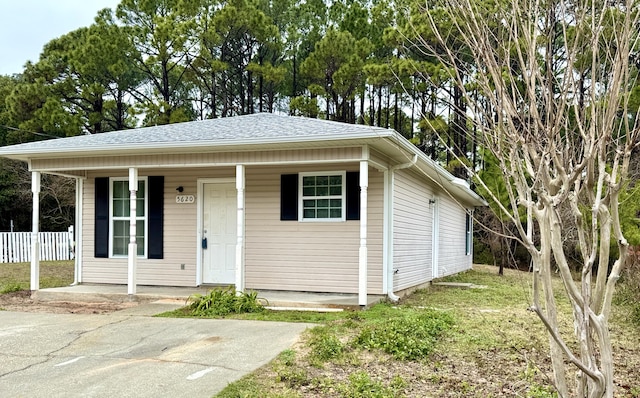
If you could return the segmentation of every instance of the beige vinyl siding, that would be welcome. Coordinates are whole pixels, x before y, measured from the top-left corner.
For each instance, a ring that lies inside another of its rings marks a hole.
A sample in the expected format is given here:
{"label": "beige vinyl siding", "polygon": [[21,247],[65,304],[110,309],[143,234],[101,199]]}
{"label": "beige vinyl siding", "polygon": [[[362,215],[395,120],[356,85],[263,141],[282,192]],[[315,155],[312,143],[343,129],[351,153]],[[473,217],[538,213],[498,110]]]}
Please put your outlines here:
{"label": "beige vinyl siding", "polygon": [[440,230],[439,237],[439,275],[436,277],[441,277],[461,272],[472,268],[472,255],[466,255],[466,213],[464,209],[447,195],[443,194],[439,196],[439,226]]}
{"label": "beige vinyl siding", "polygon": [[393,269],[398,271],[394,275],[394,292],[427,282],[432,279],[432,209],[428,201],[433,197],[432,189],[417,175],[410,170],[397,170],[394,177],[393,208]]}
{"label": "beige vinyl siding", "polygon": [[[163,175],[165,179],[164,184],[164,248],[163,259],[137,259],[137,283],[141,285],[194,286],[196,282],[197,230],[197,204],[176,204],[175,199],[177,186],[183,186],[184,190],[182,194],[197,194],[197,178],[235,178],[235,168],[226,167],[211,169],[188,169],[166,170],[139,169],[139,177]],[[127,258],[94,258],[94,216],[95,202],[94,197],[95,177],[123,177],[127,175],[125,171],[118,171],[106,175],[102,173],[91,173],[84,184],[83,235],[83,268],[82,281],[88,283],[104,283],[127,284]],[[181,264],[185,264],[185,269],[181,270]]]}
{"label": "beige vinyl siding", "polygon": [[[347,165],[342,164],[315,166],[262,167],[246,167],[246,244],[245,255],[247,288],[280,290],[357,293],[358,285],[359,221],[325,222],[280,221],[280,175],[304,172],[340,171],[357,171],[359,166],[355,163]],[[368,277],[368,294],[382,294],[382,264],[383,174],[370,168],[369,180]]]}
{"label": "beige vinyl siding", "polygon": [[[359,221],[334,222],[314,222],[280,221],[280,175],[311,171],[358,171],[358,163],[268,167],[247,166],[245,195],[246,223],[245,257],[246,271],[246,288],[258,289],[357,293],[358,285]],[[139,169],[139,176],[164,175],[164,259],[137,259],[137,284],[144,285],[193,286],[196,282],[197,244],[197,204],[175,204],[176,188],[182,186],[185,194],[196,195],[198,179],[215,178],[235,178],[235,167],[217,168]],[[110,172],[90,172],[84,184],[83,235],[83,263],[82,280],[86,283],[104,283],[127,284],[127,258],[94,258],[94,239],[95,177],[127,177],[127,171],[123,169]],[[368,288],[369,294],[382,294],[382,265],[383,173],[370,168],[369,175]],[[185,264],[185,270],[180,269],[180,264]]]}
{"label": "beige vinyl siding", "polygon": [[242,164],[273,163],[348,161],[359,160],[362,156],[362,147],[337,147],[325,149],[323,148],[313,149],[229,152],[160,154],[127,156],[112,156],[78,157],[54,159],[33,159],[32,164],[33,169],[42,170],[101,169],[113,169],[133,167],[165,167],[176,166],[180,167],[191,165],[195,167]]}
{"label": "beige vinyl siding", "polygon": [[370,149],[369,158],[371,162],[372,165],[376,166],[376,165],[382,168],[388,168],[391,163],[392,163],[389,157],[374,149]]}

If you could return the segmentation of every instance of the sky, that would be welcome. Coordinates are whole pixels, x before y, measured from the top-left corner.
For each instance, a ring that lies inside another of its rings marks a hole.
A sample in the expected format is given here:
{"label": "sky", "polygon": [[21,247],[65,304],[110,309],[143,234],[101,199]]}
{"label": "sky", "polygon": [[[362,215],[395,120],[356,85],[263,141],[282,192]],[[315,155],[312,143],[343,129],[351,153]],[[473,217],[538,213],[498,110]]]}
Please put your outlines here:
{"label": "sky", "polygon": [[44,45],[51,40],[81,27],[91,25],[98,11],[107,7],[114,9],[121,0],[0,0],[0,75],[9,75],[22,72],[24,64],[29,60],[33,62],[37,61]]}

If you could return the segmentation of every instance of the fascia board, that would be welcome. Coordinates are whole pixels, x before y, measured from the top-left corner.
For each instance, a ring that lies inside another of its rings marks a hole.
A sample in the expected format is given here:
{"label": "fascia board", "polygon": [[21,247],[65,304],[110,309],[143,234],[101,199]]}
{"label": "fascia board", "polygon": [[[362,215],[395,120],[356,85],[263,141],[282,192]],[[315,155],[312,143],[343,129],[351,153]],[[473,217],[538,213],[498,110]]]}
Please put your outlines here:
{"label": "fascia board", "polygon": [[26,161],[39,158],[56,158],[74,156],[134,155],[141,154],[176,152],[209,151],[221,152],[235,150],[240,150],[244,151],[262,149],[269,147],[282,149],[312,147],[314,143],[323,145],[336,146],[348,144],[364,144],[377,141],[391,134],[377,134],[365,135],[361,134],[339,134],[320,137],[306,137],[277,139],[247,140],[203,141],[171,142],[124,144],[112,144],[101,146],[90,146],[71,148],[58,147],[50,148],[15,148],[24,144],[0,148],[0,157],[5,157],[13,159]]}

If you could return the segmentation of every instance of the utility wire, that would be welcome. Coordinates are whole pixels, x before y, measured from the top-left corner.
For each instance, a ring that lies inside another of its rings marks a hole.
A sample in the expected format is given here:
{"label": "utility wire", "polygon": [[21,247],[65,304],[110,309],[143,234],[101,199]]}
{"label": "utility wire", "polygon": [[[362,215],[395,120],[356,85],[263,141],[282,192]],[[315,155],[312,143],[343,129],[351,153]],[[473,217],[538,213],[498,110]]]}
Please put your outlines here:
{"label": "utility wire", "polygon": [[22,129],[17,128],[5,125],[0,125],[0,127],[16,131],[29,133],[40,136],[51,138],[61,138],[61,137],[48,134],[44,133],[40,133]]}

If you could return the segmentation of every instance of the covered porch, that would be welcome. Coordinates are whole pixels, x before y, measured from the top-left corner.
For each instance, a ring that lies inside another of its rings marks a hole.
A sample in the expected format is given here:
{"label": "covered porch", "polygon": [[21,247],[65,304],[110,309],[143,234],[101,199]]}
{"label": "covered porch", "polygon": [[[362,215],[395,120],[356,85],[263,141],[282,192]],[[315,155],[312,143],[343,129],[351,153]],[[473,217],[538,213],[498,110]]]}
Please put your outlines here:
{"label": "covered porch", "polygon": [[[145,286],[139,285],[135,296],[128,293],[127,285],[97,284],[80,284],[65,287],[47,288],[34,291],[32,297],[36,300],[40,301],[93,302],[112,302],[121,303],[134,301],[141,303],[164,302],[172,302],[180,306],[185,305],[190,295],[197,294],[205,294],[216,286],[188,287]],[[261,290],[257,290],[259,298],[266,300],[268,308],[279,310],[295,310],[320,311],[339,310],[356,310],[361,308],[357,294],[318,293],[306,292]],[[385,295],[367,295],[367,307],[384,300]]]}
{"label": "covered porch", "polygon": [[[368,193],[370,168],[377,169],[370,161],[369,147],[351,147],[345,160],[307,159],[295,163],[298,174],[286,174],[298,179],[298,175],[309,170],[343,168],[358,176],[349,182],[355,191],[358,219],[329,223],[300,222],[297,208],[294,221],[283,222],[280,201],[282,193],[282,172],[291,173],[293,163],[289,160],[269,162],[240,164],[234,161],[228,164],[209,163],[195,167],[151,167],[128,163],[103,171],[84,171],[81,177],[76,177],[77,228],[76,269],[74,292],[89,294],[78,287],[113,283],[118,289],[124,286],[127,297],[115,301],[146,301],[149,290],[159,290],[166,284],[184,285],[233,284],[240,293],[248,288],[290,291],[314,290],[323,292],[340,291],[329,280],[330,287],[305,284],[289,274],[299,286],[280,286],[281,281],[292,282],[269,272],[276,268],[283,274],[285,260],[291,258],[288,264],[307,264],[308,249],[322,251],[325,258],[328,248],[314,244],[304,250],[296,247],[296,255],[303,253],[305,257],[296,259],[276,248],[284,242],[300,242],[303,235],[307,238],[300,246],[325,236],[340,236],[334,231],[339,228],[351,239],[333,242],[343,244],[350,264],[351,279],[339,278],[334,280],[348,284],[349,292],[358,291],[345,302],[342,296],[337,301],[348,307],[355,296],[355,304],[363,307],[371,304],[368,295],[384,293],[388,273],[382,270],[384,249],[375,248],[378,258],[372,273],[385,274],[375,282],[384,286],[369,287],[369,250]],[[227,255],[223,257],[232,277],[221,279],[206,277],[207,257],[215,243],[206,231],[215,236],[233,236],[223,242]],[[33,213],[32,237],[39,231],[40,174],[46,171],[32,171]],[[117,221],[122,228],[118,235],[125,253],[115,253],[115,217],[112,209],[116,182],[121,192],[117,198],[126,205]],[[31,256],[31,291],[40,290],[38,256]],[[224,226],[229,230],[212,232],[205,220],[222,218],[215,210],[226,215],[225,221],[214,224]],[[336,266],[327,271],[316,263],[311,269],[322,277],[348,268]],[[390,237],[383,237],[383,211],[378,211],[377,238],[387,245]],[[221,193],[215,190],[209,195],[208,186],[222,187],[228,203],[210,199]],[[382,174],[375,174],[378,191],[387,189]],[[265,297],[269,303],[283,301],[297,307],[296,301],[286,297],[282,299]],[[248,179],[258,194],[248,198],[245,193]],[[199,289],[192,287],[177,296],[185,299]],[[247,252],[247,235],[259,244]],[[34,238],[32,252],[37,253],[39,242]],[[160,248],[159,254],[151,251],[151,244]],[[46,292],[35,296],[39,299],[48,296]],[[157,280],[156,274],[164,275],[165,280]],[[247,268],[247,258],[250,264],[260,264]],[[272,268],[262,270],[262,263]],[[214,208],[209,204],[225,203]],[[140,188],[141,179],[147,188]],[[328,259],[325,264],[335,264]],[[310,279],[316,284],[320,279]],[[148,286],[158,281],[158,286]]]}

